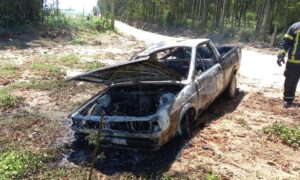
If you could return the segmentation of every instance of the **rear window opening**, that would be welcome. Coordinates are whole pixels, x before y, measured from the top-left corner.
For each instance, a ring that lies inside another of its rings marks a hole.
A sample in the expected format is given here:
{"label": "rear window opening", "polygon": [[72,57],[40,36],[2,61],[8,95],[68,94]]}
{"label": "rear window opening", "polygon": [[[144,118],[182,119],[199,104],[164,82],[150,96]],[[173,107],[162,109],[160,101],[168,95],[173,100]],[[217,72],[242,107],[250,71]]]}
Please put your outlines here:
{"label": "rear window opening", "polygon": [[216,47],[220,55],[222,56],[228,53],[228,52],[234,48],[233,46],[218,46],[220,47]]}

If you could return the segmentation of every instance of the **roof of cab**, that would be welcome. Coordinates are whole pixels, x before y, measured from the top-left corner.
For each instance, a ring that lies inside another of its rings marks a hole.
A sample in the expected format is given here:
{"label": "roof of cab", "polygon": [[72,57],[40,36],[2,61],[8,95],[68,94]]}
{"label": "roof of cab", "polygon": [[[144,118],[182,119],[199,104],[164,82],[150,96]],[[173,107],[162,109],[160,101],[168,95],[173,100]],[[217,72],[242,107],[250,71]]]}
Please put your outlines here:
{"label": "roof of cab", "polygon": [[163,41],[151,46],[143,51],[138,55],[143,56],[145,56],[150,54],[161,49],[165,49],[173,47],[194,47],[201,43],[208,41],[210,40],[208,39],[181,39],[179,40],[171,41],[165,42],[167,41]]}

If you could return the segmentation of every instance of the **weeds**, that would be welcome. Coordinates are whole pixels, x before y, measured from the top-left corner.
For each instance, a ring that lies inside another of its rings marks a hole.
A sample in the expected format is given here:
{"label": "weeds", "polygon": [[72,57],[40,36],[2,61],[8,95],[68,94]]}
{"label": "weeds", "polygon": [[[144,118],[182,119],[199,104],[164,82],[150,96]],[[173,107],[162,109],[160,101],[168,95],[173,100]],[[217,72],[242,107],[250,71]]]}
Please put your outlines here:
{"label": "weeds", "polygon": [[35,154],[31,152],[23,152],[14,150],[10,150],[5,152],[0,153],[0,179],[7,179],[14,178],[14,179],[23,177],[32,173],[33,173],[37,172],[40,167],[42,167],[43,164],[45,160],[46,159],[44,155]]}
{"label": "weeds", "polygon": [[20,104],[21,99],[20,98],[13,95],[11,93],[9,89],[5,88],[6,89],[0,89],[0,107],[3,108],[7,108],[16,106],[19,102]]}
{"label": "weeds", "polygon": [[70,44],[75,45],[83,45],[87,44],[87,43],[86,39],[80,38],[76,38],[70,42],[72,43]]}
{"label": "weeds", "polygon": [[62,79],[54,80],[46,81],[48,80],[38,80],[34,79],[28,82],[22,82],[14,83],[12,86],[12,88],[29,89],[39,90],[44,91],[49,91],[62,87],[62,86],[64,82]]}
{"label": "weeds", "polygon": [[56,89],[62,86],[63,82],[62,80],[53,80],[49,81],[37,80],[31,80],[27,87],[27,88],[31,89],[48,91],[55,89]]}
{"label": "weeds", "polygon": [[57,76],[61,74],[61,69],[57,67],[50,64],[42,63],[41,63],[36,62],[32,64],[32,68],[35,70],[41,71],[45,71],[49,73],[49,74],[53,76]]}
{"label": "weeds", "polygon": [[59,59],[62,64],[69,67],[73,67],[77,64],[79,63],[80,57],[76,56],[78,55],[72,54],[67,55],[63,56]]}
{"label": "weeds", "polygon": [[292,128],[288,127],[284,124],[281,122],[275,122],[272,126],[266,127],[263,129],[265,133],[271,136],[279,137],[284,143],[290,146],[295,148],[299,148],[300,144],[300,127],[296,128]]}
{"label": "weeds", "polygon": [[17,71],[18,73],[19,68],[18,66],[11,64],[4,64],[0,69],[0,76],[11,77],[16,76]]}
{"label": "weeds", "polygon": [[221,180],[220,176],[212,172],[208,173],[204,175],[204,180]]}

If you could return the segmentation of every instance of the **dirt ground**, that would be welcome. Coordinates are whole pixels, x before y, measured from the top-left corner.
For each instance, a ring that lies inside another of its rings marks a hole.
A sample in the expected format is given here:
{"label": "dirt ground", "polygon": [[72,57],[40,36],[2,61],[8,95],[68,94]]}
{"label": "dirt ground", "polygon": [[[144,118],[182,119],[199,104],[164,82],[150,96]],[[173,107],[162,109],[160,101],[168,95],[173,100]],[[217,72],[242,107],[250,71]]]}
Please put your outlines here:
{"label": "dirt ground", "polygon": [[[57,157],[48,164],[48,168],[31,175],[28,177],[41,178],[49,178],[84,179],[90,163],[93,147],[75,142],[67,117],[75,108],[105,86],[65,81],[68,77],[81,72],[106,65],[114,64],[128,59],[132,55],[146,46],[144,43],[128,36],[108,32],[103,34],[85,34],[80,40],[56,40],[45,38],[32,39],[21,46],[22,41],[6,40],[0,42],[0,70],[0,87],[1,93],[7,93],[9,98],[13,103],[0,107],[0,151],[10,147],[39,151],[50,149],[55,150]],[[99,158],[96,165],[95,179],[114,179],[118,178],[129,179],[141,178],[154,179],[205,179],[206,174],[213,174],[223,179],[298,179],[300,175],[300,151],[285,144],[279,139],[271,139],[262,129],[276,122],[282,122],[291,127],[298,127],[300,123],[300,95],[298,91],[295,107],[283,110],[281,102],[282,90],[280,86],[273,83],[268,83],[252,78],[244,66],[238,77],[239,91],[236,98],[228,101],[220,97],[200,118],[206,122],[195,128],[193,137],[188,142],[177,137],[157,152],[146,152],[135,150],[103,149],[100,154],[105,158]]]}

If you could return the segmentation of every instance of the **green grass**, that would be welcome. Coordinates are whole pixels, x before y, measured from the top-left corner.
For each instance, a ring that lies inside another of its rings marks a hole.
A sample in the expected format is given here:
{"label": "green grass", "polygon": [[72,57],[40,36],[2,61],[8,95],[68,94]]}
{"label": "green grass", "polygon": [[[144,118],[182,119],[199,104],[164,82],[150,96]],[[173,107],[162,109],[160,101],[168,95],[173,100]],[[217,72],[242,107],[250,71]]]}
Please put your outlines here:
{"label": "green grass", "polygon": [[2,88],[4,89],[0,89],[0,107],[3,108],[7,108],[16,106],[17,104],[21,102],[21,99],[18,97],[12,94],[10,89],[8,88]]}
{"label": "green grass", "polygon": [[61,69],[53,65],[45,63],[35,62],[32,65],[32,69],[34,70],[41,71],[45,71],[49,73],[51,74],[49,75],[56,76],[60,75],[61,71]]}
{"label": "green grass", "polygon": [[13,150],[10,150],[0,153],[0,179],[17,179],[25,177],[29,175],[38,171],[42,166],[45,161],[46,157],[46,155],[34,154],[36,153],[28,152],[24,152]]}
{"label": "green grass", "polygon": [[290,146],[295,148],[299,148],[300,144],[300,127],[294,128],[289,127],[283,123],[281,122],[275,122],[272,126],[266,127],[263,129],[265,133],[271,136],[272,137],[276,137],[280,138],[283,142],[284,143]]}
{"label": "green grass", "polygon": [[64,65],[68,67],[73,67],[77,64],[79,63],[80,57],[74,54],[67,54],[69,55],[65,55],[61,57],[60,57],[59,61],[63,64],[61,65]]}
{"label": "green grass", "polygon": [[94,60],[105,59],[115,59],[115,54],[110,52],[105,52],[107,53],[95,54],[90,57],[94,59]]}
{"label": "green grass", "polygon": [[73,45],[83,45],[87,44],[87,40],[80,37],[78,37],[74,39],[71,41],[72,46]]}
{"label": "green grass", "polygon": [[92,70],[104,67],[106,65],[104,63],[98,62],[90,62],[92,63],[87,63],[85,69],[88,70]]}

